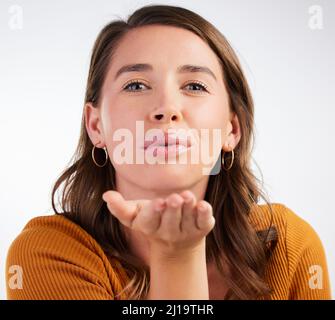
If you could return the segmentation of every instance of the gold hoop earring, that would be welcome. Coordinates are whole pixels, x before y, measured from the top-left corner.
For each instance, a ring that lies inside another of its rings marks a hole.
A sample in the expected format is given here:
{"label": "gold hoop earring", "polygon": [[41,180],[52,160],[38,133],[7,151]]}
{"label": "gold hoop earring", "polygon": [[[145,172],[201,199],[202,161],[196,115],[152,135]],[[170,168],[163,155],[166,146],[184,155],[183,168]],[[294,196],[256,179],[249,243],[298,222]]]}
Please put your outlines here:
{"label": "gold hoop earring", "polygon": [[224,162],[224,156],[225,152],[223,151],[222,157],[221,159],[223,168],[227,171],[229,171],[231,168],[233,164],[234,160],[234,150],[231,150],[232,154],[232,159],[230,164],[228,168],[225,167]]}
{"label": "gold hoop earring", "polygon": [[[105,151],[105,162],[101,165],[96,162],[94,154],[96,146],[99,142],[100,143],[99,141],[97,144],[96,143],[92,149],[92,158],[96,166],[100,167],[104,167],[107,163],[108,159],[108,154],[106,148],[106,147],[101,148]],[[99,149],[101,149],[100,147]]]}

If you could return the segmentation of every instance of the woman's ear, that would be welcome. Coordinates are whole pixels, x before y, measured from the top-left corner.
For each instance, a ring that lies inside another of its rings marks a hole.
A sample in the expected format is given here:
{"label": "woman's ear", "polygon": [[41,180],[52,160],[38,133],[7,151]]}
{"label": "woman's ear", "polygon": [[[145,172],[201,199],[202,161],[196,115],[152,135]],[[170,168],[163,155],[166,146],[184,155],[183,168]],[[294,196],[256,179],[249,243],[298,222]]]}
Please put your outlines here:
{"label": "woman's ear", "polygon": [[104,138],[103,133],[101,129],[101,125],[100,110],[96,107],[90,102],[89,102],[85,104],[84,108],[85,124],[87,132],[91,140],[93,145],[100,143],[96,146],[98,147],[103,147],[104,145]]}
{"label": "woman's ear", "polygon": [[233,113],[229,121],[228,122],[227,132],[227,136],[225,140],[224,146],[229,145],[229,150],[225,150],[227,151],[230,151],[236,147],[239,142],[241,137],[241,133],[239,121],[238,117],[236,113]]}

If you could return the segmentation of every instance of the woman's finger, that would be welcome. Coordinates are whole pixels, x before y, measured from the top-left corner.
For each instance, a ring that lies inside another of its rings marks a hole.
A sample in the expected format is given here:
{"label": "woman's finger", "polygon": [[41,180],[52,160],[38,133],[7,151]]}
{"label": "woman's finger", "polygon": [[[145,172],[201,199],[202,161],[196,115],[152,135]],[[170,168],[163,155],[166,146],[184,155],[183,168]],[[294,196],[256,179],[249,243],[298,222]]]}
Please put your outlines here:
{"label": "woman's finger", "polygon": [[155,233],[158,229],[160,225],[161,221],[161,214],[165,207],[165,202],[163,198],[159,198],[151,201],[142,202],[143,205],[140,214],[137,215],[133,221],[133,228],[142,232],[147,235],[151,235]]}
{"label": "woman's finger", "polygon": [[166,208],[162,215],[159,231],[164,239],[166,240],[174,238],[180,233],[180,225],[182,212],[183,198],[178,194],[174,193],[166,198]]}
{"label": "woman's finger", "polygon": [[196,201],[197,201],[195,196],[191,191],[188,190],[184,191],[180,194],[183,197],[184,201],[182,218],[181,225],[181,232],[185,233],[186,234],[190,234],[195,227],[196,223]]}
{"label": "woman's finger", "polygon": [[113,215],[124,225],[131,228],[133,222],[141,208],[141,203],[134,201],[126,201],[120,193],[116,191],[112,190],[104,193],[102,197],[107,204],[108,208]]}
{"label": "woman's finger", "polygon": [[213,215],[213,213],[212,206],[207,202],[203,200],[201,200],[197,205],[197,228],[207,233],[214,227],[215,223],[215,219]]}

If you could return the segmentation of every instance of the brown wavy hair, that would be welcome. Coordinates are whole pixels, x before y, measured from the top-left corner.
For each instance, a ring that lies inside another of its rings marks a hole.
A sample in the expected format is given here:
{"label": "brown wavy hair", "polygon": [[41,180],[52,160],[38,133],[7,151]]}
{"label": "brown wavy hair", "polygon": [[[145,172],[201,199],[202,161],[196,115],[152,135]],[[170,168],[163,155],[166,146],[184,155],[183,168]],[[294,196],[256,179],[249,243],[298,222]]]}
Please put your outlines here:
{"label": "brown wavy hair", "polygon": [[[229,96],[229,109],[237,114],[241,130],[241,138],[234,151],[235,155],[233,166],[229,171],[221,170],[219,174],[210,176],[204,199],[212,205],[216,223],[206,240],[206,252],[207,262],[213,260],[229,287],[225,299],[270,299],[271,289],[265,280],[265,271],[268,260],[277,242],[278,235],[272,220],[267,230],[256,231],[248,218],[251,209],[262,197],[269,206],[272,218],[273,214],[271,205],[260,187],[260,181],[254,176],[250,167],[251,154],[254,140],[254,106],[251,93],[237,57],[227,40],[213,25],[197,14],[182,7],[162,5],[148,5],[137,10],[128,17],[127,21],[119,20],[112,21],[102,29],[95,42],[91,58],[86,90],[85,103],[91,102],[98,109],[103,84],[107,71],[119,42],[127,32],[139,27],[156,24],[174,26],[186,29],[196,34],[207,43],[217,56],[222,68],[223,77]],[[108,190],[115,190],[115,170],[110,161],[102,169],[93,163],[91,156],[93,145],[86,131],[84,113],[83,113],[79,140],[76,150],[67,167],[56,181],[52,191],[52,206],[56,214],[62,214],[82,227],[98,241],[108,256],[119,260],[130,278],[130,283],[123,289],[128,291],[127,299],[145,299],[148,292],[150,281],[149,267],[144,265],[135,257],[131,253],[123,231],[118,220],[111,214],[102,198],[102,194]],[[62,212],[58,212],[55,205],[55,194],[62,184],[60,204]],[[229,278],[224,270],[224,265],[228,265],[231,272]],[[231,159],[225,159],[229,164]]]}

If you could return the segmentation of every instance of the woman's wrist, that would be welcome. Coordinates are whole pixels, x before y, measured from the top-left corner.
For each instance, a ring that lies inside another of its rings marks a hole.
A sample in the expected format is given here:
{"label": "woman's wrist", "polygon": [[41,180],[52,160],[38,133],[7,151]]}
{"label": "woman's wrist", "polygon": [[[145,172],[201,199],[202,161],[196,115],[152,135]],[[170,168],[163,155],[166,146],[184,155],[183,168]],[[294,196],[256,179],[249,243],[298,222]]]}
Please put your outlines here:
{"label": "woman's wrist", "polygon": [[205,238],[202,238],[198,243],[191,245],[193,246],[187,247],[183,246],[183,247],[171,245],[156,243],[152,243],[150,247],[150,254],[151,260],[161,260],[165,262],[184,261],[188,259],[197,258],[205,256],[206,245]]}
{"label": "woman's wrist", "polygon": [[166,248],[162,248],[159,246],[153,246],[150,259],[150,287],[148,299],[174,299],[207,300],[209,299],[209,295],[206,260],[205,241],[199,244],[198,246],[172,252],[165,252]]}

